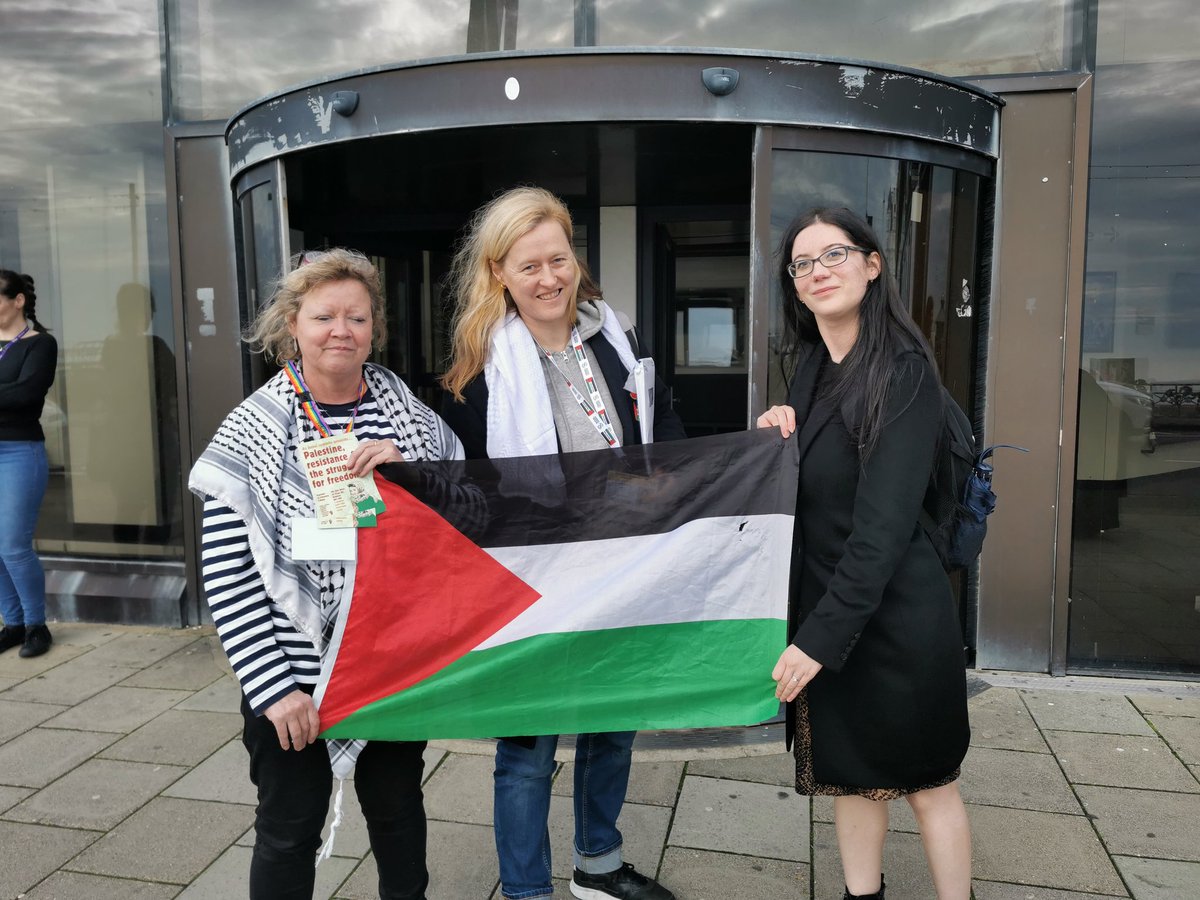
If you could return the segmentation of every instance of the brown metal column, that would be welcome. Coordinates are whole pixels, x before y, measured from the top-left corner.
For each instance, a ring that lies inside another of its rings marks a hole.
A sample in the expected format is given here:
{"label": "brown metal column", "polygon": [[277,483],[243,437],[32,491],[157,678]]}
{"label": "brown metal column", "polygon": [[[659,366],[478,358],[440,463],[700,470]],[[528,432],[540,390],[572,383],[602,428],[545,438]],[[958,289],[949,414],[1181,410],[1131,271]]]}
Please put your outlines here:
{"label": "brown metal column", "polygon": [[1058,90],[1021,91],[1022,84],[1009,85],[1002,120],[995,286],[988,339],[986,441],[1014,443],[1030,448],[1030,455],[1000,451],[994,480],[999,501],[981,562],[977,649],[977,666],[1033,672],[1061,671],[1066,637],[1067,590],[1070,559],[1070,509],[1074,464],[1079,317],[1082,305],[1088,145],[1090,125],[1090,80],[1086,77]]}

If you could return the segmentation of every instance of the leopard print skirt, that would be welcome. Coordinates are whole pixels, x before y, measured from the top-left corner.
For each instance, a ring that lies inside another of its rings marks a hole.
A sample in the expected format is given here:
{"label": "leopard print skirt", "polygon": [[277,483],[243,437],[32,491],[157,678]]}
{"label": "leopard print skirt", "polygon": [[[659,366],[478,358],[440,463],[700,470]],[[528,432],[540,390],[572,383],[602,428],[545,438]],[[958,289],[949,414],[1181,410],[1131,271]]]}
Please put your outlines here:
{"label": "leopard print skirt", "polygon": [[958,780],[961,769],[956,769],[949,775],[933,783],[911,788],[862,788],[818,783],[814,776],[812,745],[812,732],[808,704],[807,690],[802,690],[794,702],[796,717],[793,747],[796,763],[796,791],[800,794],[814,796],[858,796],[877,801],[890,801],[924,790],[946,785]]}

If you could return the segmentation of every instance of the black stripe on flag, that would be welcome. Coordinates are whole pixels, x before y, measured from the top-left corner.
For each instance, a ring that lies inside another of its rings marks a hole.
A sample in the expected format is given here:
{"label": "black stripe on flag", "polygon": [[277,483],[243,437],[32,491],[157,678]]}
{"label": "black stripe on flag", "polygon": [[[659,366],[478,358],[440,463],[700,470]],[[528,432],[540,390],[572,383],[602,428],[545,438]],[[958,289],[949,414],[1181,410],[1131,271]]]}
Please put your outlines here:
{"label": "black stripe on flag", "polygon": [[525,546],[667,533],[693,519],[795,513],[799,453],[794,436],[785,440],[772,428],[648,445],[544,456],[448,462],[414,462],[382,466],[377,470],[443,516],[481,547]]}

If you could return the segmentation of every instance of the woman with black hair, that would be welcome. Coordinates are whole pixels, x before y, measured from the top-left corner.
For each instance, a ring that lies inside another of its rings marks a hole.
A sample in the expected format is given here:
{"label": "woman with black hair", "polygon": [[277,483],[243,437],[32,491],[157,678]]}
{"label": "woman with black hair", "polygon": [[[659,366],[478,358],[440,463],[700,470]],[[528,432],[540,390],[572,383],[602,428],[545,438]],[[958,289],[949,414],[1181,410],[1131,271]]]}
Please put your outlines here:
{"label": "woman with black hair", "polygon": [[916,815],[938,900],[967,900],[971,893],[969,825],[956,780],[969,742],[962,636],[947,576],[919,518],[943,428],[942,394],[931,350],[899,295],[873,231],[861,217],[846,209],[815,209],[795,219],[781,241],[779,270],[789,350],[797,360],[787,405],[773,407],[757,419],[759,427],[776,427],[800,441],[800,483],[795,524],[797,553],[792,564],[792,639],[772,672],[778,698],[789,704],[789,739],[794,738],[799,794],[834,796],[835,823],[847,897],[884,898],[882,856],[890,800],[905,797]]}
{"label": "woman with black hair", "polygon": [[45,575],[32,541],[48,478],[45,437],[39,421],[47,392],[53,381],[57,362],[57,342],[35,318],[36,294],[31,276],[0,268],[0,485],[0,614],[4,622],[0,634],[0,653],[20,645],[20,657],[34,657],[45,653],[53,641],[45,622]]}

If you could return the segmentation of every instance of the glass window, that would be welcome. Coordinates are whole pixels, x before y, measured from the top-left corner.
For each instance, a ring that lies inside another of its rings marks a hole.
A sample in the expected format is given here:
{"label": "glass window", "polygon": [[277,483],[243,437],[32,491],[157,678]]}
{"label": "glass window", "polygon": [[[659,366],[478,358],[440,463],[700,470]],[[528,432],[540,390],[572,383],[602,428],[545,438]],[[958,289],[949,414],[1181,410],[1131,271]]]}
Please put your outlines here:
{"label": "glass window", "polygon": [[728,0],[722,3],[646,2],[640,0],[372,0],[166,0],[173,119],[225,119],[247,102],[298,83],[368,67],[482,51],[555,49],[576,46],[666,46],[759,49],[880,60],[958,76],[1063,70],[1072,67],[1083,0],[976,0],[948,3],[943,0],[845,0],[839,4],[798,5],[790,0]]}
{"label": "glass window", "polygon": [[178,120],[225,118],[253,99],[314,78],[386,64],[482,51],[569,47],[574,44],[574,7],[571,0],[403,0],[392,2],[373,0],[286,0],[166,0],[170,47],[173,117]]}
{"label": "glass window", "polygon": [[52,473],[36,537],[39,552],[115,557],[182,557],[174,337],[166,233],[158,8],[154,0],[113,0],[102,7],[76,2],[70,10],[28,4],[5,9],[0,52],[15,79],[0,101],[0,265],[34,276],[39,315],[60,343],[59,369],[42,417]]}
{"label": "glass window", "polygon": [[1194,550],[1200,531],[1200,206],[1200,96],[1193,87],[1200,81],[1200,7],[1188,0],[1149,5],[1122,0],[1100,0],[1086,276],[1082,326],[1068,661],[1073,668],[1200,673],[1200,608],[1196,603],[1198,567]]}
{"label": "glass window", "polygon": [[876,0],[844,0],[835,4],[798,4],[790,0],[733,0],[703,5],[677,2],[647,3],[642,0],[595,0],[597,44],[605,46],[659,45],[761,49],[884,61],[959,76],[1060,70],[1070,66],[1075,0],[1025,0],[974,0],[970,3],[921,0],[881,3]]}

